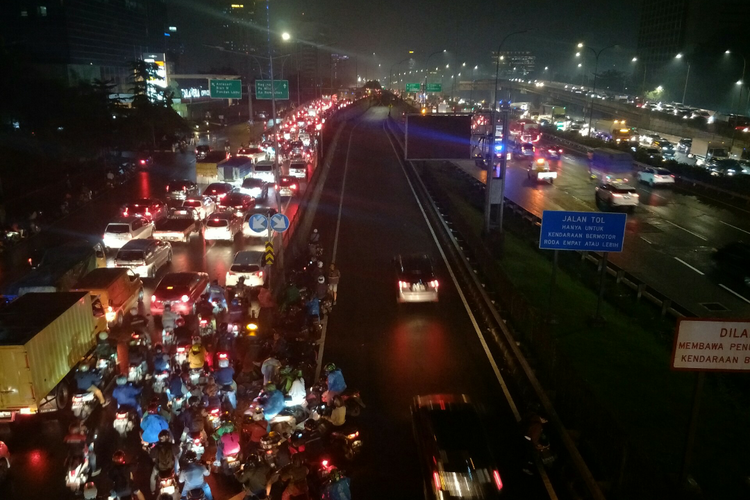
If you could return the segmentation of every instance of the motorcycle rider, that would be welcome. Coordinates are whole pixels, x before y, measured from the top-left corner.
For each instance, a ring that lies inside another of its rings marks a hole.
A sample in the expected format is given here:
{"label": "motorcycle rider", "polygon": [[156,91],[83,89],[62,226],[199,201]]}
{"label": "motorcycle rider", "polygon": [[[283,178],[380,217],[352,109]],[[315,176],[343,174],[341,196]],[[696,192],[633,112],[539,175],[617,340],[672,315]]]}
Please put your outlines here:
{"label": "motorcycle rider", "polygon": [[131,339],[128,348],[128,361],[131,366],[136,366],[142,377],[146,375],[148,370],[147,361],[147,351],[145,347],[141,345],[137,339]]}
{"label": "motorcycle rider", "polygon": [[158,434],[159,442],[148,452],[154,464],[150,479],[150,487],[152,494],[156,494],[156,482],[160,473],[168,471],[174,471],[177,475],[179,472],[179,465],[180,447],[172,441],[171,433],[167,430],[163,430]]}
{"label": "motorcycle rider", "polygon": [[316,283],[319,276],[325,276],[325,274],[323,268],[323,262],[319,260],[318,260],[315,266],[313,266],[310,272],[311,278],[313,283]]}
{"label": "motorcycle rider", "polygon": [[170,356],[163,352],[163,346],[158,342],[154,347],[153,363],[154,369],[154,374],[171,371]]}
{"label": "motorcycle rider", "polygon": [[329,474],[328,479],[321,492],[321,496],[322,500],[351,500],[350,479],[342,474],[339,469],[334,468]]}
{"label": "motorcycle rider", "polygon": [[232,455],[239,450],[239,435],[236,431],[234,424],[231,420],[229,414],[225,413],[221,418],[221,423],[214,433],[213,436],[217,443],[217,449],[214,462],[214,466],[219,467],[223,458],[225,453]]}
{"label": "motorcycle rider", "polygon": [[219,285],[218,280],[214,279],[211,283],[208,290],[209,294],[209,300],[218,302],[220,308],[226,310],[227,306],[226,299],[226,292],[224,288]]}
{"label": "motorcycle rider", "polygon": [[112,457],[113,466],[110,470],[108,474],[113,486],[110,497],[120,500],[135,495],[140,500],[145,500],[142,492],[134,484],[132,468],[131,464],[127,464],[125,454],[122,450],[117,450]]}
{"label": "motorcycle rider", "polygon": [[307,302],[305,303],[305,307],[307,316],[308,324],[316,323],[315,322],[320,320],[320,302],[316,295],[310,293]]}
{"label": "motorcycle rider", "polygon": [[138,402],[137,398],[141,393],[142,389],[134,386],[133,384],[129,383],[127,377],[123,375],[119,375],[116,380],[117,385],[113,391],[112,396],[118,403],[118,410],[122,407],[127,407],[137,412],[139,420],[142,416],[142,410]]}
{"label": "motorcycle rider", "polygon": [[245,277],[241,276],[238,280],[233,293],[243,301],[249,297],[249,292],[248,288],[245,284]]}
{"label": "motorcycle rider", "polygon": [[288,344],[286,340],[282,334],[278,331],[274,329],[273,332],[273,340],[271,346],[271,353],[277,358],[284,358],[288,357],[289,351]]}
{"label": "motorcycle rider", "polygon": [[302,370],[297,370],[293,374],[294,378],[290,390],[288,391],[288,395],[291,399],[291,405],[295,406],[299,405],[306,406],[306,394],[307,396]]}
{"label": "motorcycle rider", "polygon": [[175,329],[175,322],[180,316],[179,314],[171,310],[171,305],[167,303],[164,306],[162,317],[162,327],[166,330],[170,329],[174,331]]}
{"label": "motorcycle rider", "polygon": [[205,500],[213,500],[211,490],[204,478],[210,474],[209,470],[201,463],[197,459],[197,455],[192,451],[188,451],[185,455],[185,460],[187,464],[183,468],[179,475],[179,482],[185,484],[182,490],[182,498],[186,499],[189,491],[196,489],[201,489],[205,496]]}
{"label": "motorcycle rider", "polygon": [[207,414],[206,409],[199,405],[200,399],[196,396],[191,396],[188,400],[188,408],[181,414],[179,419],[183,425],[184,428],[181,440],[182,442],[186,441],[190,433],[201,433],[201,438],[205,443],[207,440],[207,435],[205,429],[205,421]]}
{"label": "motorcycle rider", "polygon": [[322,423],[325,427],[325,432],[328,432],[331,428],[331,426],[336,427],[344,426],[346,414],[346,407],[343,403],[343,401],[340,396],[337,395],[333,397],[333,409],[330,416],[323,416],[320,418],[328,423]]}
{"label": "motorcycle rider", "polygon": [[320,301],[324,300],[328,295],[328,286],[326,282],[325,276],[321,275],[317,277],[317,280],[315,286],[315,294],[316,298]]}
{"label": "motorcycle rider", "polygon": [[276,388],[275,384],[269,382],[264,388],[264,401],[261,406],[262,406],[265,416],[272,419],[274,417],[285,407],[284,398],[284,394]]}
{"label": "motorcycle rider", "polygon": [[289,500],[293,497],[305,495],[309,492],[307,477],[309,473],[309,469],[304,463],[300,454],[294,454],[292,457],[292,462],[290,466],[285,468],[278,472],[271,478],[270,483],[276,482],[279,479],[288,483],[282,494],[281,500]]}
{"label": "motorcycle rider", "polygon": [[236,384],[233,378],[235,373],[234,369],[230,366],[228,358],[220,358],[218,362],[218,368],[214,373],[214,377],[216,382],[225,393],[233,409],[236,409],[237,404],[236,391]]}
{"label": "motorcycle rider", "polygon": [[[245,411],[245,419],[242,430],[243,435],[249,442],[251,449],[255,449],[259,448],[261,438],[268,434],[270,427],[269,423],[265,418],[262,406],[253,408]],[[249,422],[246,417],[251,411],[252,413]]]}
{"label": "motorcycle rider", "polygon": [[188,353],[187,359],[190,369],[204,369],[206,361],[206,351],[201,342],[200,336],[193,336],[192,341],[192,345]]}
{"label": "motorcycle rider", "polygon": [[132,307],[129,311],[129,320],[128,324],[130,329],[144,336],[148,336],[148,319],[143,315],[139,314],[137,307]]}
{"label": "motorcycle rider", "polygon": [[188,326],[186,326],[186,322],[183,317],[179,316],[174,322],[175,326],[174,331],[174,337],[177,344],[184,342],[190,342],[192,337],[192,332]]}
{"label": "motorcycle rider", "polygon": [[169,425],[165,418],[159,414],[159,405],[153,401],[148,407],[148,412],[141,421],[140,426],[142,430],[141,437],[143,442],[149,445],[153,445],[159,441],[159,433],[164,430],[169,430]]}
{"label": "motorcycle rider", "polygon": [[94,353],[97,359],[106,359],[108,360],[113,359],[116,354],[116,348],[112,344],[109,339],[108,333],[105,331],[103,331],[98,334],[98,338]]}
{"label": "motorcycle rider", "polygon": [[70,446],[71,454],[88,459],[89,468],[92,472],[92,476],[98,475],[101,471],[97,466],[97,461],[94,449],[94,444],[93,437],[89,436],[88,429],[82,421],[75,421],[68,427],[68,433],[63,439],[66,444]]}
{"label": "motorcycle rider", "polygon": [[271,474],[271,468],[257,453],[251,452],[248,456],[241,470],[235,472],[235,477],[241,484],[245,493],[245,500],[258,500],[266,497],[267,488],[270,488],[269,481]]}
{"label": "motorcycle rider", "polygon": [[75,375],[75,378],[78,390],[82,392],[89,392],[93,393],[103,407],[108,404],[98,386],[102,381],[101,376],[97,370],[91,370],[88,363],[84,362],[78,368]]}
{"label": "motorcycle rider", "polygon": [[331,404],[333,397],[342,393],[347,387],[341,370],[333,363],[328,363],[325,368],[325,371],[327,375],[327,389],[323,395],[323,399],[326,403]]}
{"label": "motorcycle rider", "polygon": [[263,375],[264,380],[263,381],[264,385],[274,382],[278,380],[278,376],[281,365],[280,361],[272,355],[262,363],[261,368],[261,372]]}
{"label": "motorcycle rider", "polygon": [[215,322],[215,318],[213,318],[213,311],[214,307],[210,300],[210,297],[208,293],[204,293],[200,298],[196,305],[196,311],[200,318],[208,320],[211,324],[214,330],[216,326]]}
{"label": "motorcycle rider", "polygon": [[175,398],[180,398],[184,397],[187,393],[187,387],[186,387],[183,379],[182,374],[179,368],[177,368],[174,373],[172,373],[169,380],[167,384],[167,394],[170,401]]}
{"label": "motorcycle rider", "polygon": [[529,475],[533,475],[533,469],[535,457],[539,450],[543,449],[544,445],[540,441],[543,435],[544,427],[548,420],[539,415],[537,411],[533,411],[525,417],[525,428],[524,437],[529,442],[527,448],[527,457],[526,464],[522,470]]}

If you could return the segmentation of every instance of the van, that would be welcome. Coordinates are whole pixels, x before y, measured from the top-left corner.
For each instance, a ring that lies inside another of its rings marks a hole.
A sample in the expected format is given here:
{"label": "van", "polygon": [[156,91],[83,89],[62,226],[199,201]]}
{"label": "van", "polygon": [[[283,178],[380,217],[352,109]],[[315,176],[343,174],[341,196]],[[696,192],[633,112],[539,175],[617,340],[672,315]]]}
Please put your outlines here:
{"label": "van", "polygon": [[260,161],[253,165],[253,170],[250,176],[254,178],[262,179],[266,182],[271,183],[275,182],[274,161],[265,160],[264,161]]}
{"label": "van", "polygon": [[170,242],[151,239],[139,239],[129,241],[118,251],[115,260],[115,267],[122,268],[129,268],[140,277],[147,278],[151,278],[155,277],[161,267],[172,261],[172,250]]}
{"label": "van", "polygon": [[240,277],[245,277],[244,285],[250,287],[258,287],[264,285],[263,261],[264,252],[260,251],[239,251],[235,256],[229,271],[226,272],[225,287],[235,287]]}
{"label": "van", "polygon": [[88,291],[93,301],[98,298],[106,311],[106,319],[109,326],[121,326],[125,314],[133,307],[137,307],[138,303],[142,301],[144,294],[143,285],[140,279],[131,269],[123,268],[100,268],[90,272],[77,283],[71,291]]}

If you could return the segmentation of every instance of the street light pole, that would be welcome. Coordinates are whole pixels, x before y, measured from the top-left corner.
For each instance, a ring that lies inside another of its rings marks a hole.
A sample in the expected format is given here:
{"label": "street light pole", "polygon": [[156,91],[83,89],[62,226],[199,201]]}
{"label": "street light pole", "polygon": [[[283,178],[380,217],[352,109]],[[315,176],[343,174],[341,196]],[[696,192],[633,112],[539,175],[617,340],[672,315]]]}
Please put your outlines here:
{"label": "street light pole", "polygon": [[686,96],[686,92],[687,90],[691,66],[689,62],[686,61],[687,65],[687,69],[684,88],[682,98],[682,102],[683,106],[685,104]]}
{"label": "street light pole", "polygon": [[[491,193],[496,171],[495,166],[495,143],[496,125],[497,91],[499,76],[499,66],[501,49],[506,40],[510,37],[519,34],[525,33],[529,30],[519,30],[511,33],[505,36],[499,44],[496,56],[496,71],[493,94],[489,148],[489,160],[487,165],[487,169],[484,223],[484,232],[488,235],[490,231],[492,200]],[[500,177],[502,181],[500,185],[499,200],[499,232],[502,238],[503,230],[503,216],[505,177],[507,166],[508,117],[509,108],[503,111],[503,131],[500,164]]]}
{"label": "street light pole", "polygon": [[594,103],[598,72],[598,63],[599,57],[605,50],[616,47],[618,45],[614,44],[603,48],[598,51],[588,46],[583,46],[592,51],[595,57],[595,68],[592,88],[591,95],[591,101],[589,113],[588,128],[588,135],[590,138],[592,129],[591,127],[593,112]]}

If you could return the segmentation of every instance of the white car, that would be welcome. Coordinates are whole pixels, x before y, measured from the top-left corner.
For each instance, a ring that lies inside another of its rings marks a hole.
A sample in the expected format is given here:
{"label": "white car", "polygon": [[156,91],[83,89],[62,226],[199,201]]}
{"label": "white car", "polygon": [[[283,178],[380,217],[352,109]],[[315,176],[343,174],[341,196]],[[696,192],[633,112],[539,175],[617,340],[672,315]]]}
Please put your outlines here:
{"label": "white car", "polygon": [[103,242],[105,247],[109,249],[118,249],[124,246],[128,242],[135,239],[145,239],[153,236],[154,227],[154,223],[139,217],[123,217],[109,223],[105,229],[103,236]]}
{"label": "white car", "polygon": [[270,184],[275,182],[274,162],[269,160],[264,160],[256,163],[253,167],[253,171],[250,176],[254,178],[261,179],[266,182]]}
{"label": "white car", "polygon": [[136,274],[143,278],[154,278],[161,267],[172,261],[172,248],[169,242],[151,239],[140,239],[130,241],[123,246],[117,253],[115,260],[115,266],[130,268]]}
{"label": "white car", "polygon": [[307,181],[308,171],[308,163],[303,160],[292,160],[288,167],[288,174],[289,176],[298,178],[302,180]]}
{"label": "white car", "polygon": [[661,168],[649,167],[637,173],[637,178],[639,182],[645,183],[652,187],[656,185],[673,185],[675,182],[675,177],[669,170]]}
{"label": "white car", "polygon": [[265,151],[257,145],[250,145],[250,146],[238,149],[238,150],[235,156],[242,157],[250,158],[254,164],[260,161],[265,160],[267,156]]}
{"label": "white car", "polygon": [[215,241],[219,240],[228,241],[233,241],[237,233],[241,231],[242,218],[236,216],[231,212],[216,212],[209,217],[205,222],[204,237],[205,241]]}
{"label": "white car", "polygon": [[240,251],[235,256],[229,271],[226,272],[225,287],[232,287],[236,286],[238,281],[241,277],[245,278],[244,282],[245,286],[252,287],[264,286],[263,259],[264,252],[260,251]]}
{"label": "white car", "polygon": [[625,207],[629,210],[634,210],[639,204],[639,197],[634,187],[624,183],[612,182],[605,182],[595,188],[595,196],[597,205],[603,205],[609,208]]}
{"label": "white car", "polygon": [[198,216],[198,220],[204,220],[216,211],[216,204],[214,200],[207,196],[194,196],[196,197],[191,197],[184,200],[182,206],[192,208]]}

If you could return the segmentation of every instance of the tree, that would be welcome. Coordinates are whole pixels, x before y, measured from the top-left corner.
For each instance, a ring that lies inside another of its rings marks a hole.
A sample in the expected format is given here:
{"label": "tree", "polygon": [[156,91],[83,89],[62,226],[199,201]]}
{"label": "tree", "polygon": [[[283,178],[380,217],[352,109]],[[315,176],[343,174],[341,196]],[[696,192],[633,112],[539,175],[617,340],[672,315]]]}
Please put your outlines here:
{"label": "tree", "polygon": [[615,91],[624,91],[626,80],[626,75],[622,72],[615,70],[607,70],[597,76],[597,88],[607,89]]}
{"label": "tree", "polygon": [[363,87],[378,90],[382,89],[381,85],[378,81],[372,80],[370,80],[365,83]]}

